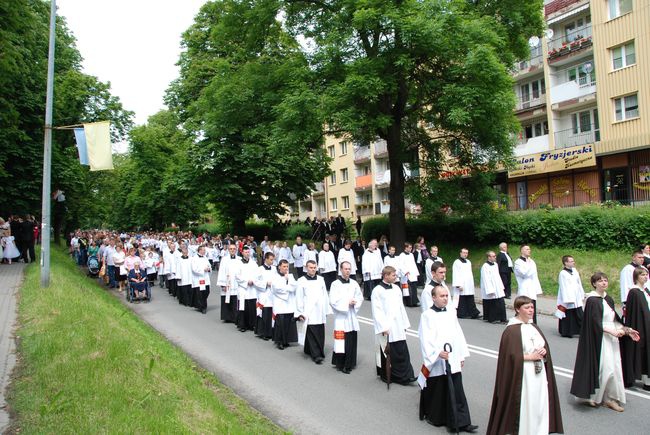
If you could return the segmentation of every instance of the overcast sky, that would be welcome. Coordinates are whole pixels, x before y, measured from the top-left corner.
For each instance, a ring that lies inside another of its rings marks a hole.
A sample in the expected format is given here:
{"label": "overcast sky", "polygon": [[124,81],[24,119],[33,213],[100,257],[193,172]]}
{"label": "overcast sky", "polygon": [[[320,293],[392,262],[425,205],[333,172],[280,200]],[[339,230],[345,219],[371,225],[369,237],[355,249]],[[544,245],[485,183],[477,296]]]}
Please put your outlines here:
{"label": "overcast sky", "polygon": [[111,83],[113,94],[119,96],[125,108],[135,112],[135,124],[144,124],[149,116],[164,108],[163,95],[170,82],[179,75],[176,65],[180,52],[181,34],[189,27],[205,0],[57,0],[58,15],[66,18],[69,27],[76,38],[78,47],[84,59],[83,65],[85,73],[96,76],[102,81]]}

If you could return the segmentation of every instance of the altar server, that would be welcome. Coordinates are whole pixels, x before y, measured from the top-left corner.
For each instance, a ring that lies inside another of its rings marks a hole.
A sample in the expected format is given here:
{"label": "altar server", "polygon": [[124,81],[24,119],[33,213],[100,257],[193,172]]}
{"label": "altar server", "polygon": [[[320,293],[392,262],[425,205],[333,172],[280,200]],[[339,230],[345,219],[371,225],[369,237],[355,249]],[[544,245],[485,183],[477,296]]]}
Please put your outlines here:
{"label": "altar server", "polygon": [[364,298],[370,300],[373,289],[381,282],[383,265],[383,261],[380,252],[377,248],[377,239],[372,239],[368,245],[368,247],[364,252],[362,258],[362,269],[364,288]]}
{"label": "altar server", "polygon": [[236,254],[237,250],[235,243],[230,243],[227,248],[227,253],[221,260],[217,278],[217,284],[221,290],[221,300],[220,319],[225,323],[235,322],[237,309],[237,285],[235,281],[235,274],[240,261]]}
{"label": "altar server", "polygon": [[251,248],[247,245],[242,248],[242,255],[239,266],[235,275],[235,279],[237,284],[238,312],[237,321],[238,330],[241,332],[254,329],[256,322],[256,313],[257,289],[255,283],[259,275],[258,265],[255,261],[251,259]]}
{"label": "altar server", "polygon": [[197,256],[191,258],[192,274],[192,289],[194,293],[197,310],[204,314],[207,312],[207,300],[210,293],[210,275],[212,268],[206,255],[206,246],[199,246],[197,252]]}
{"label": "altar server", "polygon": [[560,272],[558,278],[559,286],[557,300],[557,310],[555,314],[559,319],[558,326],[559,332],[561,336],[570,338],[580,333],[583,317],[583,300],[585,296],[584,290],[579,273],[575,267],[575,261],[573,257],[567,255],[562,257],[563,268]]}
{"label": "altar server", "polygon": [[481,317],[479,311],[476,306],[474,298],[475,292],[475,287],[471,262],[468,258],[469,251],[465,248],[461,248],[459,258],[454,261],[452,268],[452,284],[454,295],[454,301],[457,305],[457,314],[459,318],[468,318],[477,319]]}
{"label": "altar server", "polygon": [[324,279],[316,274],[317,270],[317,265],[315,261],[311,260],[307,260],[307,273],[302,277],[297,280],[296,293],[296,308],[295,317],[306,323],[306,328],[304,344],[304,353],[310,356],[316,364],[322,364],[325,356],[324,352],[326,316],[333,313],[328,301],[328,297]]}
{"label": "altar server", "polygon": [[343,261],[340,268],[340,277],[333,282],[330,290],[329,299],[334,315],[334,349],[332,363],[337,369],[345,374],[349,374],[356,366],[357,348],[357,333],[360,329],[357,314],[363,302],[363,297],[359,285],[354,279],[350,279],[352,267],[351,262]]}
{"label": "altar server", "polygon": [[496,261],[497,255],[493,250],[487,253],[487,261],[482,265],[480,275],[480,285],[483,302],[484,316],[484,320],[491,323],[498,323],[507,324],[507,319],[505,305],[505,287],[502,281]]}
{"label": "altar server", "polygon": [[289,272],[289,264],[287,260],[280,260],[278,267],[278,273],[274,278],[272,286],[273,300],[273,312],[275,321],[274,328],[274,341],[278,349],[282,350],[289,346],[291,342],[298,342],[296,325],[294,318],[294,314],[296,307],[295,298],[296,286],[296,282],[293,276]]}

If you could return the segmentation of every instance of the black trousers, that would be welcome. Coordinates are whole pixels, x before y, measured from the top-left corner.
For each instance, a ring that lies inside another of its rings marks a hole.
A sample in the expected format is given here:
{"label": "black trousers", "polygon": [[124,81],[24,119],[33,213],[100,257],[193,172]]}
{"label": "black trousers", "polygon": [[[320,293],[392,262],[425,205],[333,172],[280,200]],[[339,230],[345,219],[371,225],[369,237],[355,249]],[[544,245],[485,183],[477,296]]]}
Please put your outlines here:
{"label": "black trousers", "polygon": [[256,322],[255,334],[261,338],[268,339],[273,338],[272,313],[273,307],[263,307],[262,310],[262,315],[257,317]]}
{"label": "black trousers", "polygon": [[499,272],[504,288],[505,297],[509,299],[511,298],[511,285],[512,273],[510,272],[505,273]]}
{"label": "black trousers", "polygon": [[294,313],[287,313],[283,314],[275,314],[275,325],[273,329],[274,333],[274,342],[279,345],[289,346],[289,343],[294,343],[298,341],[296,322],[293,320]]}
{"label": "black trousers", "polygon": [[196,307],[200,311],[207,310],[207,302],[210,292],[210,286],[206,286],[206,290],[202,290],[198,287],[192,289],[195,295]]}
{"label": "black trousers", "polygon": [[[403,340],[390,343],[390,355],[391,377],[391,382],[395,382],[399,383],[406,382],[414,377],[414,372],[411,364],[409,351],[406,340]],[[382,352],[381,357],[381,367],[377,367],[378,374],[384,382],[387,382],[386,369],[386,360]]]}
{"label": "black trousers", "polygon": [[480,312],[476,306],[473,294],[464,296],[460,295],[457,312],[457,318],[477,318],[480,314]]}
{"label": "black trousers", "polygon": [[371,297],[373,289],[379,284],[381,280],[379,279],[372,279],[368,281],[363,281],[363,290],[364,298],[367,300],[371,300]]}
{"label": "black trousers", "polygon": [[503,322],[507,321],[507,318],[504,298],[500,298],[496,299],[483,299],[483,320],[490,322]]}
{"label": "black trousers", "polygon": [[409,280],[408,284],[409,288],[409,296],[403,296],[403,302],[406,307],[414,307],[418,305],[419,304],[419,300],[417,294],[417,287],[418,283],[416,282],[410,282]]}
{"label": "black trousers", "polygon": [[[21,258],[26,262],[24,263],[31,262],[35,262],[36,260],[34,242],[33,240],[29,241],[22,241],[20,247]],[[29,253],[29,261],[27,256]]]}
{"label": "black trousers", "polygon": [[221,295],[220,319],[225,322],[230,323],[235,322],[236,318],[237,302],[237,298],[235,295],[231,295],[229,303],[226,303],[226,295]]}
{"label": "black trousers", "polygon": [[565,318],[559,320],[558,328],[561,336],[566,337],[571,337],[580,334],[581,327],[583,318],[583,308],[581,307],[571,309],[567,309],[565,313]]}
{"label": "black trousers", "polygon": [[244,304],[244,310],[239,310],[238,312],[237,325],[239,329],[248,330],[254,330],[256,322],[256,305],[257,299],[245,299]]}

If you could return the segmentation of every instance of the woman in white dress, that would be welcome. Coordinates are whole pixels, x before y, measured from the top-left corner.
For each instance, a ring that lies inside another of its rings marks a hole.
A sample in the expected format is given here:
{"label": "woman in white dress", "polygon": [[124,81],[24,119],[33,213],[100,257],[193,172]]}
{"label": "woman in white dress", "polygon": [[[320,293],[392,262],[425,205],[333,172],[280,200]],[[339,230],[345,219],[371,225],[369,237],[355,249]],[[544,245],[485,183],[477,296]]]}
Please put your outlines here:
{"label": "woman in white dress", "polygon": [[4,230],[4,238],[3,236],[0,243],[2,246],[2,257],[7,260],[8,264],[12,264],[12,259],[20,257],[20,253],[17,248],[15,244],[15,238],[11,235],[10,230]]}
{"label": "woman in white dress", "polygon": [[581,399],[589,406],[596,407],[601,404],[618,412],[624,412],[623,406],[626,400],[619,343],[619,337],[628,336],[635,341],[639,340],[639,333],[631,328],[623,326],[620,318],[614,308],[614,301],[606,292],[608,285],[608,278],[603,272],[597,272],[591,278],[591,283],[595,290],[586,295],[583,322],[578,345],[571,390],[571,394]]}

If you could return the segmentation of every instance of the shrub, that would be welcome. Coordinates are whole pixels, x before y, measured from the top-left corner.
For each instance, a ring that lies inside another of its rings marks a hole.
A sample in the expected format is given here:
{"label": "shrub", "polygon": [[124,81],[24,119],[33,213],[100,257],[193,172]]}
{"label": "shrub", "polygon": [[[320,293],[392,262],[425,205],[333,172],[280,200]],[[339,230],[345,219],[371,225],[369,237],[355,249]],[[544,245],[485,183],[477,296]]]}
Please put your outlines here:
{"label": "shrub", "polygon": [[311,238],[312,234],[312,229],[309,225],[301,224],[293,224],[286,228],[284,232],[284,240],[295,240],[296,236],[300,236],[304,239]]}

